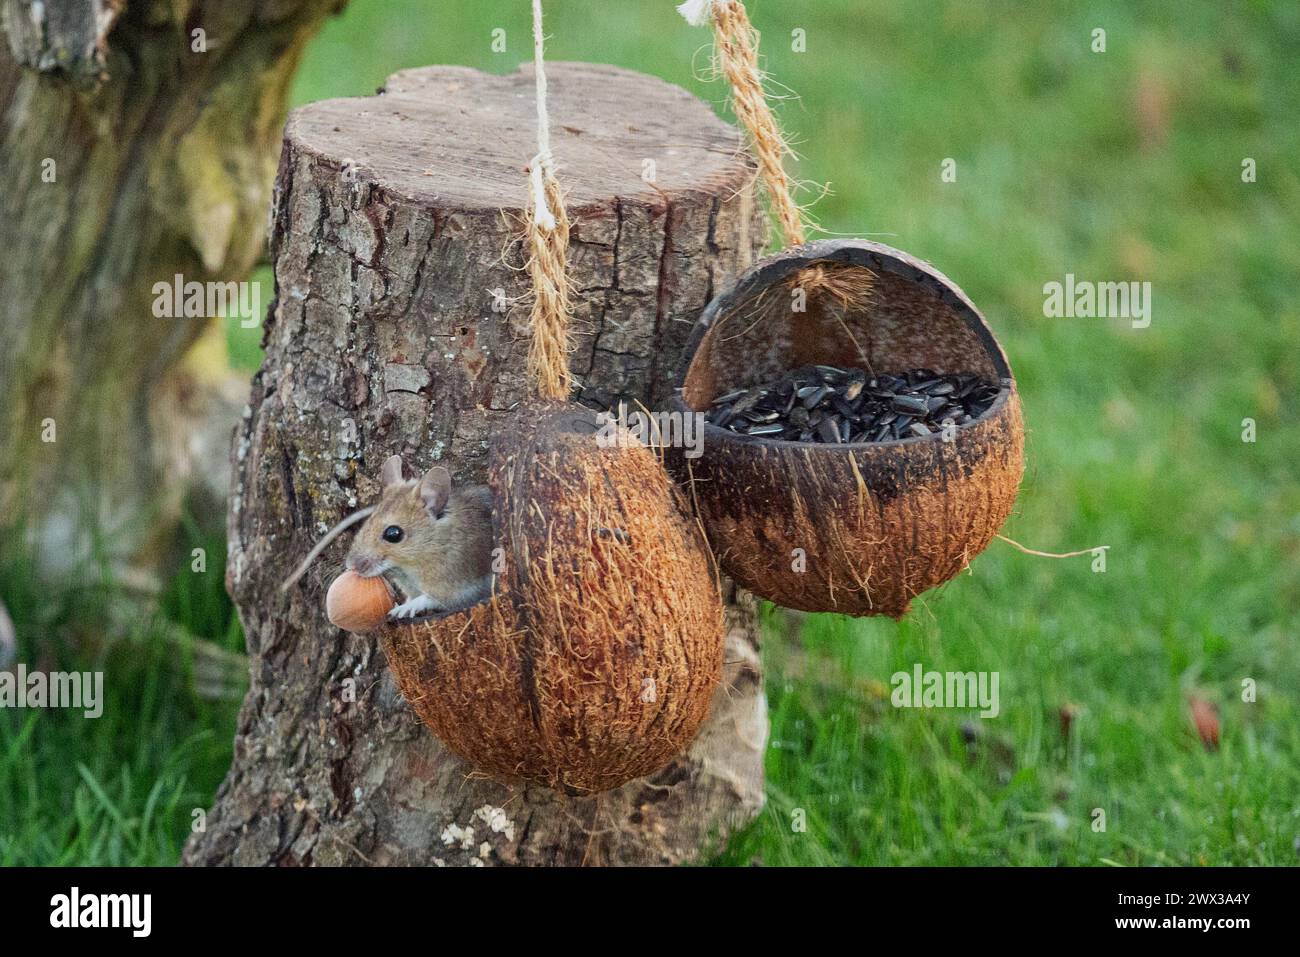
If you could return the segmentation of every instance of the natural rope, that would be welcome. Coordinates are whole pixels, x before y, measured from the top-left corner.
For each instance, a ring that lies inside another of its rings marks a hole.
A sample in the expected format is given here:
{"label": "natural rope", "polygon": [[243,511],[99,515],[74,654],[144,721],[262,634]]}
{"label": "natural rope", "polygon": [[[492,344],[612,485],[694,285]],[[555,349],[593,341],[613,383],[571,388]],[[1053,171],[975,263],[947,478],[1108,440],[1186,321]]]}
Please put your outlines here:
{"label": "natural rope", "polygon": [[562,401],[569,396],[572,384],[568,364],[568,328],[571,294],[567,272],[567,255],[569,224],[551,154],[544,54],[541,0],[533,0],[533,21],[538,152],[530,164],[530,203],[526,224],[529,258],[527,266],[533,288],[532,318],[533,336],[527,364],[540,398]]}
{"label": "natural rope", "polygon": [[689,0],[676,8],[692,25],[703,25],[711,18],[714,28],[717,64],[731,86],[733,111],[747,131],[772,203],[773,210],[787,245],[799,245],[805,242],[805,232],[800,209],[792,197],[792,181],[783,167],[784,156],[793,154],[784,137],[766,100],[758,60],[759,34],[749,20],[742,0]]}

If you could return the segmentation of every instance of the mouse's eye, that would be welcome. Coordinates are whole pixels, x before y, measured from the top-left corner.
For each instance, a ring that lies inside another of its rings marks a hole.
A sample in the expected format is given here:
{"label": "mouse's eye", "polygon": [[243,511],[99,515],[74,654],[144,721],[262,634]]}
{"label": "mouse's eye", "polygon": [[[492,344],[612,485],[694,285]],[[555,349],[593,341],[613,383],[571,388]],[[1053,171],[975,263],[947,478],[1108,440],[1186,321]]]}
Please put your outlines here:
{"label": "mouse's eye", "polygon": [[398,543],[402,541],[404,537],[404,532],[401,527],[394,525],[387,526],[382,534],[383,539],[390,543]]}

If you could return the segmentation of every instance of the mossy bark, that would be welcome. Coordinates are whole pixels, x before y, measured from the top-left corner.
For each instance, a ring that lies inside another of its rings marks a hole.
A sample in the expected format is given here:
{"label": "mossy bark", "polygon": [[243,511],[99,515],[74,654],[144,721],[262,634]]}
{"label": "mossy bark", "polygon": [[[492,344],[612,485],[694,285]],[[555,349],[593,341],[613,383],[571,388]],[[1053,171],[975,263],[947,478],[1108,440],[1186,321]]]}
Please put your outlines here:
{"label": "mossy bark", "polygon": [[66,567],[83,555],[97,531],[116,558],[147,555],[176,514],[183,489],[196,479],[196,445],[203,437],[205,381],[182,367],[182,358],[208,325],[208,318],[156,318],[153,309],[156,282],[243,280],[260,255],[289,83],[307,39],[344,0],[186,0],[168,3],[118,0],[3,0],[4,39],[0,43],[0,178],[4,183],[0,227],[0,408],[0,505],[9,523],[29,532],[50,565]]}

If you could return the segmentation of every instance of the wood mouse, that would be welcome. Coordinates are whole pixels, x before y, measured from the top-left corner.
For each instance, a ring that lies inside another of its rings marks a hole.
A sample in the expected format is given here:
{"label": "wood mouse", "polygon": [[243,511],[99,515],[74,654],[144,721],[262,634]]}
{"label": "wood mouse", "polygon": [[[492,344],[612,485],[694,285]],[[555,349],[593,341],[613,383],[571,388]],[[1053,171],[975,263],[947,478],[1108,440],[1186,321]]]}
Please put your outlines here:
{"label": "wood mouse", "polygon": [[327,533],[281,588],[287,590],[337,534],[364,519],[346,556],[346,567],[364,578],[384,576],[399,586],[407,600],[390,611],[389,619],[413,618],[430,612],[455,612],[488,599],[492,591],[492,497],[489,489],[481,484],[454,489],[449,471],[439,465],[429,469],[418,479],[405,479],[401,456],[393,455],[385,462],[381,474],[383,489],[378,503],[350,515]]}
{"label": "wood mouse", "polygon": [[386,461],[381,474],[384,489],[373,513],[360,528],[347,555],[346,567],[365,577],[388,575],[405,593],[409,600],[390,611],[390,618],[409,618],[429,612],[454,612],[488,599],[492,589],[492,496],[486,485],[453,488],[450,472],[439,465],[429,469],[419,480],[405,480],[401,457],[394,455]]}

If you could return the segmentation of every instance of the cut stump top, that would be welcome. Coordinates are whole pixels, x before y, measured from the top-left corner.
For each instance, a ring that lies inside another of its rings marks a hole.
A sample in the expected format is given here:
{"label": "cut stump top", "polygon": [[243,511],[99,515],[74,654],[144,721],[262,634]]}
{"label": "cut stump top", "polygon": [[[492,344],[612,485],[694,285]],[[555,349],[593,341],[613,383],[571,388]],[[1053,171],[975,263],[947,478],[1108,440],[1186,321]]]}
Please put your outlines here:
{"label": "cut stump top", "polygon": [[[526,167],[537,152],[534,69],[527,63],[514,73],[498,75],[458,66],[432,66],[401,71],[391,76],[379,96],[319,101],[292,111],[285,138],[328,162],[355,166],[361,177],[423,205],[472,209],[522,210],[528,201]],[[616,197],[649,200],[682,190],[727,188],[750,170],[739,133],[688,92],[660,79],[609,65],[555,62],[547,64],[548,104],[557,175],[571,211]]]}

